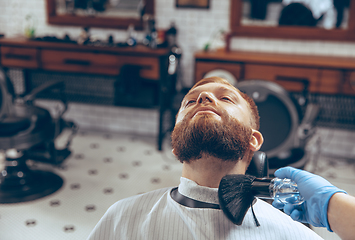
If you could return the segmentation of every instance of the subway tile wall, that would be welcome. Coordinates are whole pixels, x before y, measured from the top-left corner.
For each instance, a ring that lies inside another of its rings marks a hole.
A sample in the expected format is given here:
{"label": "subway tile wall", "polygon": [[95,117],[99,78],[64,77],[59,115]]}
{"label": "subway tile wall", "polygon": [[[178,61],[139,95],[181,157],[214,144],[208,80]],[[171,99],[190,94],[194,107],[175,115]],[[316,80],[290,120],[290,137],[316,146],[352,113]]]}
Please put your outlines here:
{"label": "subway tile wall", "polygon": [[313,55],[332,56],[336,56],[355,57],[355,44],[347,42],[336,42],[313,40],[306,40],[266,39],[262,39],[243,37],[233,38],[231,42],[231,48],[235,50],[257,51],[270,52],[281,53],[304,54]]}
{"label": "subway tile wall", "polygon": [[[189,87],[193,83],[194,63],[193,53],[202,48],[206,43],[210,42],[219,31],[229,31],[230,0],[210,0],[210,9],[188,9],[175,7],[175,0],[155,0],[156,24],[158,29],[167,29],[173,21],[178,28],[178,43],[184,52],[181,60],[180,85]],[[107,106],[100,106],[80,104],[71,104],[67,116],[78,120],[82,126],[100,129],[110,129],[120,131],[142,131],[148,134],[156,134],[157,128],[157,110],[135,109]],[[80,27],[56,26],[46,24],[46,0],[0,0],[0,32],[8,37],[23,35],[26,15],[31,14],[36,18],[36,36],[53,35],[61,37],[68,33],[73,40],[78,37],[81,31]],[[355,56],[355,43],[291,40],[236,37],[231,40],[231,49],[236,50],[261,51],[300,54],[312,54],[328,56]],[[113,36],[115,41],[123,41],[126,37],[126,31],[113,29],[103,29],[93,28],[89,31],[100,39],[106,39],[109,35]],[[21,73],[15,70],[13,81],[21,81]]]}
{"label": "subway tile wall", "polygon": [[[158,29],[165,29],[169,27],[171,22],[175,22],[178,29],[178,42],[183,51],[181,78],[186,85],[191,85],[193,81],[194,62],[193,53],[200,49],[214,37],[219,30],[229,31],[230,0],[210,0],[210,9],[197,9],[175,8],[175,0],[155,0],[155,4],[156,24]],[[74,39],[80,35],[81,28],[77,27],[48,25],[46,22],[46,5],[45,0],[11,0],[13,1],[0,0],[0,32],[9,37],[22,35],[25,24],[25,19],[26,15],[31,14],[36,17],[36,32],[37,36],[50,35],[55,35],[62,38],[67,33]],[[286,53],[305,54],[311,54],[330,56],[355,56],[355,44],[348,42],[340,42],[301,40],[271,39],[240,37],[234,37],[231,42],[231,49],[236,50],[262,51]],[[122,30],[92,28],[90,33],[101,39],[107,39],[108,35],[113,35],[115,41],[123,41],[126,37],[126,32]]]}
{"label": "subway tile wall", "polygon": [[[167,29],[173,21],[178,29],[178,43],[183,50],[181,78],[187,86],[193,82],[193,68],[194,64],[193,54],[196,50],[201,49],[205,44],[211,40],[212,36],[220,30],[229,31],[229,8],[230,4],[229,0],[210,0],[210,9],[197,9],[175,8],[175,0],[155,0],[155,4],[156,24],[158,29]],[[62,37],[67,34],[74,39],[80,35],[81,28],[77,27],[48,25],[46,22],[46,5],[45,0],[11,0],[13,1],[0,0],[0,33],[4,33],[8,37],[23,35],[26,15],[30,14],[34,16],[37,23],[36,36],[53,35],[58,37]],[[96,36],[100,39],[107,39],[109,35],[113,36],[115,41],[121,41],[126,39],[126,31],[120,30],[91,28],[90,33]]]}
{"label": "subway tile wall", "polygon": [[[82,129],[98,130],[108,132],[117,132],[150,136],[155,136],[158,132],[158,110],[141,109],[137,109],[125,107],[107,106],[76,103],[69,103],[67,112],[63,116],[66,120],[75,122]],[[50,110],[52,116],[58,116],[58,111],[62,110],[62,105],[59,101],[37,100],[36,105]]]}

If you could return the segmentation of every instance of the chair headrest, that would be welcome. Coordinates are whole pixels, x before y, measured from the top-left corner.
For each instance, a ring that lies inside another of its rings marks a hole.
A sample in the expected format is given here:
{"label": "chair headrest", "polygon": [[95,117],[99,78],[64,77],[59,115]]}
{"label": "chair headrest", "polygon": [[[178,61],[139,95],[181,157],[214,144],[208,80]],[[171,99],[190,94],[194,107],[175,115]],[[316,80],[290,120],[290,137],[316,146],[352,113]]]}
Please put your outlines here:
{"label": "chair headrest", "polygon": [[268,173],[269,167],[267,155],[263,152],[262,151],[259,151],[255,152],[253,157],[248,168],[246,172],[247,174],[255,176],[259,178],[268,177]]}
{"label": "chair headrest", "polygon": [[238,83],[237,88],[252,98],[257,105],[260,117],[260,132],[262,133],[265,140],[263,145],[260,150],[266,153],[269,158],[275,157],[279,153],[294,147],[294,143],[299,125],[300,119],[300,106],[295,104],[294,100],[286,90],[278,84],[269,81],[261,80],[246,80]]}

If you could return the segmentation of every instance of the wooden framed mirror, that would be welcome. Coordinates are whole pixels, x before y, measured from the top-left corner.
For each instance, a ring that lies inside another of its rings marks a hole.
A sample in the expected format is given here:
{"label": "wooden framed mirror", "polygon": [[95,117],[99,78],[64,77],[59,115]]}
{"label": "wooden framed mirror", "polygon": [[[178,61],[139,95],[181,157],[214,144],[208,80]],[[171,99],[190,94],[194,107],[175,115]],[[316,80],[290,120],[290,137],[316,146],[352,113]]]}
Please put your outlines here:
{"label": "wooden framed mirror", "polygon": [[[46,0],[47,4],[47,23],[55,25],[77,26],[86,27],[111,28],[116,29],[127,29],[129,25],[133,24],[135,29],[139,30],[143,29],[143,25],[142,14],[148,14],[154,17],[154,0],[127,0],[123,1],[111,0]],[[124,1],[128,7],[123,10],[119,11],[118,8],[123,9],[116,4],[122,4]],[[133,9],[131,4],[137,4],[137,8]],[[109,10],[108,6],[112,7]]]}
{"label": "wooden framed mirror", "polygon": [[236,36],[247,36],[252,37],[273,38],[299,39],[318,40],[348,41],[355,41],[355,0],[342,0],[343,2],[347,2],[347,8],[342,10],[345,11],[344,17],[345,21],[344,26],[328,28],[314,26],[293,26],[287,25],[280,26],[280,24],[277,20],[275,24],[248,24],[253,21],[245,20],[245,17],[252,11],[250,6],[245,6],[249,3],[254,2],[268,2],[266,3],[274,2],[277,4],[282,4],[282,0],[262,0],[258,1],[246,0],[231,0],[231,4],[230,23],[231,33],[229,37]]}

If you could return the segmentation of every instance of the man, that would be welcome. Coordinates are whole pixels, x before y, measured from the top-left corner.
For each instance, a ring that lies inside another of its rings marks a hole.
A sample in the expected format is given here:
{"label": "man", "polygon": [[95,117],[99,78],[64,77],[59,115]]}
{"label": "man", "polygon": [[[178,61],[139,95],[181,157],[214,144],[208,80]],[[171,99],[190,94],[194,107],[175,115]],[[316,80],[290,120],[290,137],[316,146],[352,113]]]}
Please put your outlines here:
{"label": "man", "polygon": [[176,125],[172,134],[172,142],[173,152],[182,163],[183,167],[181,181],[178,188],[161,189],[119,201],[110,207],[88,238],[90,239],[210,239],[322,239],[312,231],[302,224],[293,221],[290,217],[265,202],[259,200],[252,206],[260,226],[257,227],[251,210],[249,209],[241,226],[234,225],[223,213],[219,208],[218,195],[218,186],[222,177],[228,174],[245,174],[247,168],[254,152],[260,149],[264,139],[259,131],[259,116],[254,102],[246,95],[231,85],[224,79],[213,77],[204,79],[197,83],[184,98],[176,119]]}

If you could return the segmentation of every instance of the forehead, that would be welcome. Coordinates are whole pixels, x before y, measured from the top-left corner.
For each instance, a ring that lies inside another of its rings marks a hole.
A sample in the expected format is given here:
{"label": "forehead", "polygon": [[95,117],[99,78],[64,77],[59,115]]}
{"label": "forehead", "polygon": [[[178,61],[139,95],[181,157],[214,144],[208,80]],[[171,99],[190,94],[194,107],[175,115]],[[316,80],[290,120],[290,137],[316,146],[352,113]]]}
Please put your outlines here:
{"label": "forehead", "polygon": [[217,94],[223,94],[225,93],[234,95],[236,97],[240,98],[244,100],[237,89],[233,87],[226,84],[218,83],[207,83],[196,87],[192,89],[186,94],[185,98],[190,96],[193,95],[197,95],[205,91]]}
{"label": "forehead", "polygon": [[177,122],[183,117],[185,113],[190,108],[186,108],[185,104],[193,99],[196,100],[202,92],[207,92],[213,94],[216,98],[223,97],[227,97],[227,96],[231,98],[235,104],[228,105],[223,103],[223,106],[229,109],[234,109],[230,114],[235,114],[234,110],[238,109],[244,112],[243,116],[244,116],[243,122],[249,122],[251,118],[251,109],[249,104],[240,93],[238,89],[232,86],[226,84],[220,83],[211,82],[213,83],[207,83],[196,87],[191,89],[185,96],[181,104],[181,106],[177,116]]}

